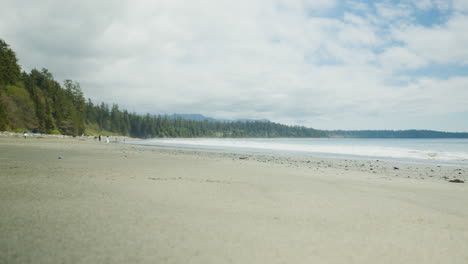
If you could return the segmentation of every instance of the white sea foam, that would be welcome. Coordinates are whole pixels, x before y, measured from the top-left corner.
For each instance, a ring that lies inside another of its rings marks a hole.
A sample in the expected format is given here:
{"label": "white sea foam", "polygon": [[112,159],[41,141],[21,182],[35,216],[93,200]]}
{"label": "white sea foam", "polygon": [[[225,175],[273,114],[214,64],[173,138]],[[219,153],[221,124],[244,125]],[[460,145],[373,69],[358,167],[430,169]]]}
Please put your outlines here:
{"label": "white sea foam", "polygon": [[372,157],[388,158],[397,159],[406,159],[437,162],[444,162],[464,164],[468,164],[468,148],[464,151],[464,147],[468,147],[468,140],[463,140],[453,141],[445,139],[445,140],[404,140],[390,139],[388,140],[362,139],[259,139],[152,139],[137,143],[141,144],[171,146],[240,151],[254,151],[267,153],[269,152],[296,153],[306,155],[320,155],[320,154],[345,156]]}

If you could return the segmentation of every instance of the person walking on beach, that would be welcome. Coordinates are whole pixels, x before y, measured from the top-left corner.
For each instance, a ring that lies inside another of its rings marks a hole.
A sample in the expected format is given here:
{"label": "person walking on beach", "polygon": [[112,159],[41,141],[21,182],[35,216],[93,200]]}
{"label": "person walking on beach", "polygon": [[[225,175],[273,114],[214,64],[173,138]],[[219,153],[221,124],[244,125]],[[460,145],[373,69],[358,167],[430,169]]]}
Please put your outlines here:
{"label": "person walking on beach", "polygon": [[110,136],[106,136],[106,143],[109,143],[110,142],[109,137]]}
{"label": "person walking on beach", "polygon": [[99,135],[99,136],[98,139],[99,137],[99,142],[101,142],[101,135]]}

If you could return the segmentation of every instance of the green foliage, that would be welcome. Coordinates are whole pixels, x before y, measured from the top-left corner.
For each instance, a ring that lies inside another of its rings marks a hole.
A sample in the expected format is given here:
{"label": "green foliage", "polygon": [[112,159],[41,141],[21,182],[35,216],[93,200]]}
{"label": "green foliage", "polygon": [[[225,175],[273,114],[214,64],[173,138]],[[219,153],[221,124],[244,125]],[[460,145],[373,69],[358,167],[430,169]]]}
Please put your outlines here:
{"label": "green foliage", "polygon": [[84,129],[86,118],[86,106],[83,94],[78,83],[67,79],[64,84],[64,88],[55,80],[50,72],[46,69],[38,70],[34,69],[29,73],[24,72],[20,74],[20,67],[17,63],[16,55],[2,39],[0,42],[0,130],[13,130],[17,128],[25,129],[45,133],[56,133],[72,135],[80,135],[84,133]]}
{"label": "green foliage", "polygon": [[18,133],[22,133],[26,130],[25,129],[21,128],[15,128],[13,131],[13,132]]}
{"label": "green foliage", "polygon": [[2,106],[0,111],[4,112],[1,118],[5,122],[3,126],[8,126],[13,129],[16,128],[34,129],[37,125],[37,120],[34,109],[34,102],[32,101],[28,92],[24,87],[20,86],[7,85],[1,93],[0,91],[0,103]]}
{"label": "green foliage", "polygon": [[21,69],[17,62],[17,60],[15,52],[9,48],[9,46],[4,40],[0,39],[0,84],[15,84],[19,80],[20,74]]}
{"label": "green foliage", "polygon": [[51,130],[50,129],[49,134],[56,135],[61,135],[61,132],[59,130],[53,129],[55,130]]}
{"label": "green foliage", "polygon": [[0,131],[4,131],[9,130],[11,129],[10,124],[8,118],[8,114],[7,110],[5,106],[6,104],[6,100],[10,100],[6,97],[4,90],[5,89],[0,83]]}
{"label": "green foliage", "polygon": [[105,104],[95,105],[88,99],[87,108],[87,131],[102,133],[102,131],[107,131],[123,135],[142,138],[167,137],[322,137],[326,136],[323,132],[309,128],[301,127],[292,127],[275,123],[258,121],[254,122],[222,122],[200,121],[187,120],[179,118],[173,118],[166,116],[150,116],[149,114],[142,116],[135,114],[130,114],[126,111],[119,110],[118,106],[114,104],[111,109]]}

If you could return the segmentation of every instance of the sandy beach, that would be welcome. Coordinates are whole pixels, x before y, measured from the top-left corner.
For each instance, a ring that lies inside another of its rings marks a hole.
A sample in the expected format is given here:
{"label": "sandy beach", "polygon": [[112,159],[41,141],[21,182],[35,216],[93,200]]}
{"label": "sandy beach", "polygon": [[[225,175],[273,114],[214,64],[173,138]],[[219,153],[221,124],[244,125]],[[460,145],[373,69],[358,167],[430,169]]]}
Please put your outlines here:
{"label": "sandy beach", "polygon": [[98,142],[89,138],[28,138],[0,136],[0,263],[468,263],[468,183],[453,183],[448,180],[468,180],[468,168],[392,163],[380,161],[341,160],[212,152]]}

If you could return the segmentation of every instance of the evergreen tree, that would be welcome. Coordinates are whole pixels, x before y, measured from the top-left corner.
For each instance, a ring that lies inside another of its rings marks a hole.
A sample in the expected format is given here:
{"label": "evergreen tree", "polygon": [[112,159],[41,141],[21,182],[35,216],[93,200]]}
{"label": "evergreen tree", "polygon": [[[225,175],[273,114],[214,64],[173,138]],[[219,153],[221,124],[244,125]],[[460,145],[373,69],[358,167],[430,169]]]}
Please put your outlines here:
{"label": "evergreen tree", "polygon": [[20,79],[21,69],[17,62],[18,61],[15,53],[4,40],[0,39],[0,85],[15,84]]}

